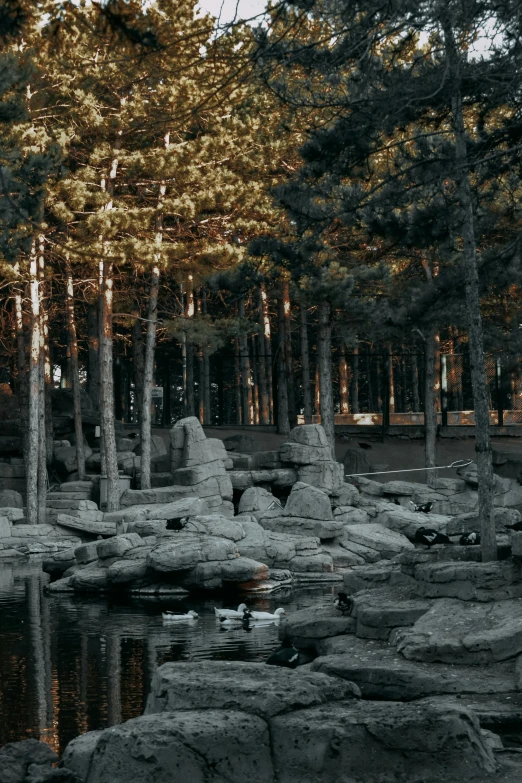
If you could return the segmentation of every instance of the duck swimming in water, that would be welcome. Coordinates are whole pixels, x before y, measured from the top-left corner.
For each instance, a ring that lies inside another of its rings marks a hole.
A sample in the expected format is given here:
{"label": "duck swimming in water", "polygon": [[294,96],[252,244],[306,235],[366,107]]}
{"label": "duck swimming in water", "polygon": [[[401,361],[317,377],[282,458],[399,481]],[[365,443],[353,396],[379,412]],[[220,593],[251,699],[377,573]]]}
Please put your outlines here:
{"label": "duck swimming in water", "polygon": [[448,536],[432,529],[421,527],[415,533],[414,539],[416,543],[420,543],[430,547],[437,544],[450,544],[451,542]]}
{"label": "duck swimming in water", "polygon": [[219,619],[226,618],[231,618],[242,619],[245,611],[248,611],[245,603],[240,603],[237,610],[229,609],[219,609],[216,607],[214,607],[215,616]]}
{"label": "duck swimming in water", "polygon": [[274,665],[294,669],[297,667],[299,658],[299,652],[293,645],[289,637],[285,637],[282,642],[282,646],[273,652],[267,659],[265,663],[269,665]]}
{"label": "duck swimming in water", "polygon": [[162,617],[163,621],[171,622],[182,621],[194,621],[198,619],[199,615],[193,610],[189,610],[189,612],[185,614],[183,613],[176,613],[168,611],[162,613]]}
{"label": "duck swimming in water", "polygon": [[241,616],[219,617],[220,625],[225,627],[230,626],[237,626],[249,627],[252,620],[252,615],[250,611],[246,608]]}
{"label": "duck swimming in water", "polygon": [[251,611],[252,619],[256,620],[279,621],[282,616],[287,614],[284,608],[277,608],[273,614],[266,612]]}

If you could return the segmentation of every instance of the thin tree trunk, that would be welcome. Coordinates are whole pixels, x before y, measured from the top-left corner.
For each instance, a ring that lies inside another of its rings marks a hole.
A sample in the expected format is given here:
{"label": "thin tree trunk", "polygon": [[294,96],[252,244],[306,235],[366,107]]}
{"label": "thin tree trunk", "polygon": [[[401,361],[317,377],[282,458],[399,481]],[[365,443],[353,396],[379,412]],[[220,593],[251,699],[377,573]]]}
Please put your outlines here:
{"label": "thin tree trunk", "polygon": [[465,286],[472,382],[475,417],[475,446],[478,480],[479,514],[481,533],[481,549],[483,562],[497,559],[496,532],[493,511],[494,478],[489,430],[489,409],[483,340],[478,271],[477,266],[473,208],[466,145],[466,132],[464,123],[461,90],[461,59],[457,49],[449,17],[442,21],[451,83],[453,87],[452,115],[455,144],[455,179],[460,210],[465,275]]}
{"label": "thin tree trunk", "polygon": [[[23,452],[27,470],[27,442],[28,428],[27,424],[28,410],[28,398],[26,358],[24,332],[23,309],[23,289],[21,283],[17,283],[14,292],[16,331],[17,358],[18,380],[18,389],[21,427],[23,440]],[[19,264],[16,262],[15,269],[16,274],[19,275]]]}
{"label": "thin tree trunk", "polygon": [[84,452],[82,418],[81,405],[81,396],[79,372],[77,335],[76,326],[74,302],[74,294],[72,270],[69,258],[66,256],[65,264],[66,278],[66,302],[69,350],[71,358],[74,422],[76,446],[77,466],[78,476],[79,480],[85,480],[85,456]]}
{"label": "thin tree trunk", "polygon": [[99,411],[99,336],[98,313],[96,304],[89,303],[87,307],[88,354],[87,391],[95,409]]}
{"label": "thin tree trunk", "polygon": [[198,417],[202,426],[205,422],[205,393],[204,386],[205,382],[204,373],[204,363],[203,350],[202,346],[198,346],[197,352],[198,372]]}
{"label": "thin tree trunk", "polygon": [[[195,416],[194,381],[194,347],[192,341],[187,338],[186,339],[186,416]],[[195,314],[195,308],[193,282],[193,276],[189,274],[188,281],[186,315],[187,319],[193,319]]]}
{"label": "thin tree trunk", "polygon": [[310,373],[310,368],[307,321],[307,309],[302,303],[300,306],[300,339],[301,361],[301,366],[303,393],[303,398],[304,420],[305,424],[310,424],[312,421],[312,395]]}
{"label": "thin tree trunk", "polygon": [[[239,339],[241,378],[242,419],[244,424],[253,424],[253,407],[250,365],[248,339],[246,332],[246,324],[240,328]],[[241,295],[238,300],[238,312],[240,319],[245,320],[245,310],[244,299]]]}
{"label": "thin tree trunk", "polygon": [[235,388],[236,410],[236,424],[241,425],[243,421],[242,412],[241,376],[240,349],[238,336],[234,340],[234,372]]}
{"label": "thin tree trunk", "polygon": [[[47,470],[48,454],[46,432],[46,365],[45,316],[45,274],[44,243],[43,236],[39,235],[38,265],[39,285],[38,296],[39,294],[40,338],[39,367],[39,410],[38,457],[38,508],[37,515],[39,524],[46,524]],[[51,443],[51,462],[52,460],[52,441]]]}
{"label": "thin tree trunk", "polygon": [[[413,409],[416,413],[420,411],[419,383],[418,363],[417,358],[417,354],[416,352],[411,355],[411,380],[412,388],[413,396],[412,394]],[[414,349],[416,350],[416,346]]]}
{"label": "thin tree trunk", "polygon": [[39,388],[40,346],[40,310],[38,271],[36,249],[33,241],[30,257],[29,280],[31,308],[29,365],[28,382],[28,427],[26,477],[26,494],[27,520],[28,524],[38,524],[38,473],[39,451],[39,413],[40,401]]}
{"label": "thin tree trunk", "polygon": [[[436,357],[436,333],[434,328],[430,328],[427,334],[425,344],[425,377],[424,400],[425,444],[425,468],[436,467],[437,408],[436,403],[436,380],[439,372]],[[436,471],[431,470],[426,472],[426,481],[429,485],[436,476]]]}
{"label": "thin tree trunk", "polygon": [[148,309],[147,328],[145,348],[142,408],[140,423],[140,435],[141,457],[140,462],[141,472],[141,489],[151,489],[151,420],[152,388],[153,382],[158,300],[160,274],[159,267],[155,265],[152,270]]}
{"label": "thin tree trunk", "polygon": [[266,342],[264,332],[264,313],[262,293],[261,287],[258,291],[259,317],[260,330],[257,336],[258,346],[258,370],[259,394],[260,424],[270,424],[270,406],[267,382]]}
{"label": "thin tree trunk", "polygon": [[350,385],[351,411],[355,414],[359,413],[359,349],[357,341],[353,349],[352,364],[352,369]]}
{"label": "thin tree trunk", "polygon": [[329,302],[323,301],[319,303],[318,355],[320,390],[320,402],[321,422],[332,450],[332,459],[335,459],[335,445],[334,412],[332,382],[331,339],[331,307]]}
{"label": "thin tree trunk", "polygon": [[[203,360],[204,398],[204,425],[211,425],[211,410],[210,377],[210,359],[208,351],[208,346],[204,345],[203,348]],[[206,291],[203,286],[202,293],[202,310],[204,315],[207,315],[207,306]]]}
{"label": "thin tree trunk", "polygon": [[[45,304],[45,281],[44,234],[39,234],[39,267],[40,287],[41,337],[41,341],[43,357],[43,395],[44,415],[45,437],[45,455],[46,465],[50,466],[53,460],[54,452],[53,419],[52,414],[52,398],[51,394],[52,386],[52,372],[50,356],[49,335],[49,321],[47,308]],[[47,471],[45,471],[45,485],[47,488]]]}
{"label": "thin tree trunk", "polygon": [[113,269],[111,260],[105,259],[103,263],[102,315],[101,324],[100,360],[101,418],[101,426],[103,437],[103,450],[105,457],[105,467],[107,479],[107,511],[114,511],[119,509],[119,475],[117,461],[114,407],[113,357],[112,346],[113,337],[112,330],[113,298]]}
{"label": "thin tree trunk", "polygon": [[144,346],[141,322],[141,319],[137,317],[133,323],[131,331],[132,348],[134,375],[135,405],[135,411],[137,420],[141,423],[143,406],[143,393],[144,383],[145,363]]}
{"label": "thin tree trunk", "polygon": [[316,355],[316,362],[314,384],[314,400],[315,414],[320,416],[320,404],[321,396],[320,383],[319,360],[318,352]]}
{"label": "thin tree trunk", "polygon": [[339,372],[340,411],[341,414],[349,414],[350,410],[349,402],[348,369],[344,342],[341,338],[339,349],[339,362],[338,366]]}
{"label": "thin tree trunk", "polygon": [[267,395],[268,395],[269,415],[269,423],[274,423],[274,417],[273,382],[272,353],[272,342],[270,318],[269,316],[266,290],[263,284],[260,285],[260,298],[261,314],[263,325],[264,347],[264,353],[266,361]]}
{"label": "thin tree trunk", "polygon": [[253,408],[254,422],[256,425],[260,424],[260,408],[259,381],[258,377],[259,367],[259,362],[257,354],[256,337],[252,336],[251,340],[252,354],[252,376]]}
{"label": "thin tree trunk", "polygon": [[283,308],[284,318],[284,340],[285,348],[284,353],[285,367],[288,395],[288,412],[290,428],[296,427],[297,421],[295,385],[293,361],[292,330],[290,288],[289,282],[285,280],[282,285]]}
{"label": "thin tree trunk", "polygon": [[389,410],[390,414],[395,413],[396,405],[395,385],[394,380],[393,357],[391,344],[387,346],[388,362],[388,374],[389,396]]}
{"label": "thin tree trunk", "polygon": [[278,299],[278,338],[277,361],[277,387],[278,403],[277,407],[278,411],[278,432],[284,435],[288,435],[290,431],[288,400],[288,390],[286,374],[287,366],[285,360],[285,335],[284,306],[283,297],[280,295]]}

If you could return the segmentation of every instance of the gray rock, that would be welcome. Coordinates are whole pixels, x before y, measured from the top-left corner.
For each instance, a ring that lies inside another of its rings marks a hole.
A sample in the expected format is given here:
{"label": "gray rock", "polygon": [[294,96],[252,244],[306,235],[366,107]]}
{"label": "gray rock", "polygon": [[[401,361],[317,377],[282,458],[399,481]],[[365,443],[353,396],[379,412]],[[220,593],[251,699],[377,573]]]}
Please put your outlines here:
{"label": "gray rock", "polygon": [[[54,449],[54,461],[58,467],[68,473],[72,473],[78,470],[76,446],[67,446]],[[92,456],[93,452],[91,448],[84,442],[84,451],[85,459],[87,460]]]}
{"label": "gray rock", "polygon": [[[154,781],[158,783],[169,783],[182,780],[193,783],[241,783],[252,778],[255,769],[255,783],[273,783],[274,777],[270,753],[270,739],[266,722],[256,716],[233,710],[203,710],[174,712],[159,715],[155,714],[142,716],[102,731],[97,739],[87,766],[84,750],[81,767],[89,769],[87,783],[120,783]],[[68,764],[75,766],[75,748],[68,753]]]}
{"label": "gray rock", "polygon": [[374,587],[381,587],[387,583],[391,586],[404,584],[409,585],[414,584],[414,579],[406,574],[402,573],[399,563],[387,561],[382,561],[375,564],[355,567],[343,575],[344,586],[345,590],[348,594],[352,594],[364,589],[370,589]]}
{"label": "gray rock", "polygon": [[476,776],[493,773],[497,767],[491,750],[483,740],[477,718],[463,708],[428,704],[404,704],[393,702],[360,701],[329,704],[300,710],[270,719],[274,763],[280,783],[297,783],[301,781],[354,781],[368,783],[385,783],[399,780],[403,783],[455,783],[472,780]]}
{"label": "gray rock", "polygon": [[519,566],[511,561],[501,561],[481,563],[473,562],[428,563],[415,566],[415,578],[419,595],[423,597],[446,597],[457,598],[463,601],[496,601],[522,597],[522,577]]}
{"label": "gray rock", "polygon": [[297,473],[299,481],[322,489],[329,494],[337,493],[343,486],[344,482],[344,469],[342,465],[334,461],[328,462],[321,462],[311,465],[299,466]]}
{"label": "gray rock", "polygon": [[48,744],[32,739],[9,743],[0,748],[0,766],[2,783],[26,783],[32,766],[34,771],[42,772],[51,770],[51,765],[57,761],[58,757]]}
{"label": "gray rock", "polygon": [[358,696],[358,691],[349,683],[341,683],[324,675],[308,673],[255,663],[224,661],[200,661],[196,663],[177,662],[164,664],[156,670],[144,714],[169,713],[173,710],[216,709],[239,709],[247,713],[267,719],[280,714],[286,714],[293,710],[315,705],[326,704]]}
{"label": "gray rock", "polygon": [[354,524],[348,525],[344,528],[344,539],[348,549],[351,542],[379,551],[382,559],[388,559],[400,553],[414,548],[412,543],[403,535],[377,523],[369,523],[361,525]]}
{"label": "gray rock", "polygon": [[[336,543],[324,542],[321,545],[322,550],[332,558],[334,568],[339,569],[343,569],[358,565],[364,564],[367,560],[355,551],[339,545],[339,541],[337,538]],[[376,551],[376,560],[380,559],[379,555]]]}
{"label": "gray rock", "polygon": [[308,424],[306,425],[300,425],[292,429],[288,437],[288,441],[307,446],[314,447],[329,447],[329,443],[324,428],[320,424]]}
{"label": "gray rock", "polygon": [[173,486],[167,487],[160,487],[144,490],[125,490],[120,497],[120,507],[125,508],[130,506],[166,503],[194,496],[193,490],[189,487]]}
{"label": "gray rock", "polygon": [[265,529],[277,532],[298,535],[315,536],[323,541],[342,536],[345,528],[342,522],[335,520],[315,520],[296,517],[278,516],[267,516],[266,514],[258,517],[260,523]]}
{"label": "gray rock", "polygon": [[142,539],[137,533],[127,533],[125,534],[116,536],[103,541],[98,542],[97,547],[98,558],[103,559],[118,557],[123,556],[127,551],[144,544]]}
{"label": "gray rock", "polygon": [[512,536],[512,553],[514,557],[518,559],[522,558],[522,532],[515,532]]}
{"label": "gray rock", "polygon": [[[448,535],[461,535],[471,531],[480,529],[480,524],[478,511],[455,515],[448,523],[446,531]],[[493,510],[496,532],[502,532],[506,530],[506,525],[512,525],[521,520],[522,520],[522,514],[517,509],[511,508],[498,507]]]}
{"label": "gray rock", "polygon": [[158,504],[147,510],[147,519],[164,519],[169,521],[180,520],[186,517],[192,517],[208,513],[208,506],[206,502],[198,497],[189,497],[163,504]]}
{"label": "gray rock", "polygon": [[69,577],[67,585],[73,587],[75,591],[83,592],[102,591],[106,589],[108,581],[107,574],[107,569],[102,567],[97,562],[89,564]]}
{"label": "gray rock", "polygon": [[349,506],[340,506],[334,509],[334,519],[342,522],[345,524],[365,524],[370,521],[370,517],[367,511],[363,508],[356,508]]}
{"label": "gray rock", "polygon": [[445,534],[450,517],[444,515],[418,513],[396,506],[379,512],[376,518],[377,522],[391,530],[403,534],[409,538],[413,539],[417,530],[422,527],[428,527]]}
{"label": "gray rock", "polygon": [[257,511],[264,511],[276,507],[281,507],[280,502],[267,490],[261,487],[249,487],[242,495],[239,502],[239,506],[238,510],[239,514],[256,512]]}
{"label": "gray rock", "polygon": [[221,461],[227,459],[227,453],[223,441],[219,439],[212,439],[210,438],[203,441],[199,441],[185,445],[183,456],[183,467],[191,467],[206,463],[211,463],[219,460]]}
{"label": "gray rock", "polygon": [[15,490],[11,489],[4,489],[0,491],[0,508],[4,509],[7,508],[12,508],[23,509],[23,499],[21,494]]}
{"label": "gray rock", "polygon": [[169,538],[155,547],[148,557],[148,565],[155,570],[163,572],[174,572],[192,569],[204,561],[223,561],[236,556],[237,550],[234,543],[228,539],[180,532],[173,538]]}
{"label": "gray rock", "polygon": [[94,561],[98,559],[98,552],[97,550],[98,542],[90,542],[79,546],[74,549],[74,556],[78,564],[85,564]]}
{"label": "gray rock", "polygon": [[343,507],[358,506],[359,502],[359,490],[352,484],[345,482],[339,490],[333,495],[331,500],[333,508]]}
{"label": "gray rock", "polygon": [[122,584],[138,580],[143,578],[147,572],[147,565],[144,555],[143,559],[138,560],[122,559],[118,560],[110,565],[107,570],[107,576],[108,582],[115,584]]}
{"label": "gray rock", "polygon": [[396,480],[383,483],[382,488],[383,495],[400,496],[413,496],[414,493],[418,485],[412,482]]}
{"label": "gray rock", "polygon": [[484,665],[513,658],[522,653],[522,599],[506,600],[488,604],[479,604],[451,599],[443,599],[438,601],[410,628],[397,632],[397,649],[409,660],[444,662],[454,664]]}
{"label": "gray rock", "polygon": [[265,468],[270,469],[282,467],[279,457],[279,451],[264,451],[260,452],[256,452],[250,455],[249,467],[256,470]]}
{"label": "gray rock", "polygon": [[287,442],[282,444],[279,453],[281,462],[286,463],[288,462],[300,465],[308,465],[332,460],[332,454],[330,445],[322,446],[310,446],[292,442]]}
{"label": "gray rock", "polygon": [[[156,459],[167,456],[167,447],[163,438],[159,435],[151,434],[151,458]],[[141,456],[142,452],[141,441],[138,438],[137,443],[133,443],[130,448],[136,456]]]}
{"label": "gray rock", "polygon": [[377,497],[383,497],[383,484],[379,482],[369,479],[365,477],[360,477],[353,480],[361,493],[372,496]]}
{"label": "gray rock", "polygon": [[7,518],[11,522],[16,522],[24,520],[24,513],[23,508],[13,507],[2,507],[1,509],[0,516]]}
{"label": "gray rock", "polygon": [[331,505],[327,494],[314,486],[310,486],[302,482],[298,482],[293,486],[287,501],[284,511],[284,516],[305,518],[315,520],[333,520]]}
{"label": "gray rock", "polygon": [[388,639],[391,629],[411,626],[432,607],[433,601],[418,599],[412,587],[399,586],[393,587],[388,586],[384,588],[377,588],[359,592],[353,597],[354,605],[351,615],[357,620],[356,635],[362,638],[373,639]]}
{"label": "gray rock", "polygon": [[407,660],[384,641],[361,639],[352,634],[323,640],[320,644],[321,655],[312,663],[311,670],[320,672],[356,683],[365,699],[408,701],[441,694],[483,694],[512,693],[514,689],[513,662],[491,664],[479,670],[472,666],[454,666],[446,664],[426,663]]}
{"label": "gray rock", "polygon": [[[116,534],[116,524],[108,522],[86,519],[68,514],[58,514],[56,520],[58,525],[64,528],[95,535],[112,536]],[[103,516],[102,512],[96,512],[99,516]]]}
{"label": "gray rock", "polygon": [[7,517],[0,516],[0,539],[10,538],[12,534],[12,527]]}
{"label": "gray rock", "polygon": [[279,630],[280,639],[289,636],[295,639],[303,640],[317,640],[339,635],[355,633],[356,619],[341,613],[332,605],[319,605],[293,612],[288,617],[284,617],[280,623]]}
{"label": "gray rock", "polygon": [[215,515],[202,515],[193,517],[185,524],[184,531],[225,538],[237,542],[243,539],[246,535],[240,519],[232,519],[217,514]]}

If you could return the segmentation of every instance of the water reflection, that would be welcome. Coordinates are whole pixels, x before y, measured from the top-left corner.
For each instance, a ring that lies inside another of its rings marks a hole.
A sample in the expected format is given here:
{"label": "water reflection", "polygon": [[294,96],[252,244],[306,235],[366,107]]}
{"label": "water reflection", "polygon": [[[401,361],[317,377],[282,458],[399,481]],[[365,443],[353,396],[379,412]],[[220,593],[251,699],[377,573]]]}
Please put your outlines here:
{"label": "water reflection", "polygon": [[[25,565],[2,565],[0,572],[0,744],[33,736],[47,742],[59,753],[73,737],[86,731],[105,727],[142,713],[155,669],[166,661],[212,659],[262,661],[277,644],[277,627],[272,625],[245,630],[241,627],[224,628],[215,622],[214,605],[236,606],[237,596],[224,603],[218,599],[180,602],[136,600],[65,595],[46,595],[42,589],[49,577],[41,572],[39,562]],[[331,601],[332,587],[279,592],[270,597],[249,600],[251,607],[271,612],[279,605],[285,606],[289,612],[320,601]],[[162,624],[161,609],[180,611],[196,610],[201,617],[196,623]]]}

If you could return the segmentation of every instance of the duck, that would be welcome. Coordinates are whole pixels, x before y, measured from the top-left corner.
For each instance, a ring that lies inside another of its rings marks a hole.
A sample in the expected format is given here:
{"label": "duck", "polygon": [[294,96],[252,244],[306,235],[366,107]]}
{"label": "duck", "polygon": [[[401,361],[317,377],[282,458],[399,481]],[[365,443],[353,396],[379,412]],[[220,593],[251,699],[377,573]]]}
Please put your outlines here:
{"label": "duck", "polygon": [[476,531],[471,531],[473,532],[466,533],[461,536],[459,540],[460,545],[466,546],[469,545],[477,545],[481,543],[481,539],[480,534]]}
{"label": "duck", "polygon": [[519,521],[518,521],[512,525],[507,525],[506,523],[505,528],[507,528],[513,530],[517,532],[522,532],[522,520],[521,520]]}
{"label": "duck", "polygon": [[162,612],[162,617],[163,621],[171,622],[182,621],[194,621],[198,619],[199,615],[193,610],[190,609],[188,613],[176,613],[168,611],[166,612]]}
{"label": "duck", "polygon": [[219,619],[226,618],[234,618],[242,620],[244,612],[248,611],[245,603],[240,603],[237,610],[229,609],[219,609],[216,607],[214,607],[215,616]]}
{"label": "duck", "polygon": [[252,619],[252,614],[246,607],[242,615],[237,614],[236,616],[223,617],[219,617],[220,625],[227,627],[228,626],[241,626],[248,627]]}
{"label": "duck", "polygon": [[432,529],[421,527],[415,532],[414,541],[417,543],[425,544],[429,548],[436,544],[450,544],[451,542],[448,536]]}
{"label": "duck", "polygon": [[351,613],[353,606],[353,599],[344,592],[339,592],[337,596],[334,600],[334,606],[343,613],[347,612]]}
{"label": "duck", "polygon": [[425,503],[417,504],[410,500],[409,504],[412,511],[416,513],[428,513],[433,509],[434,503],[430,501]]}
{"label": "duck", "polygon": [[281,647],[271,653],[265,662],[266,664],[284,667],[294,669],[297,667],[299,658],[299,651],[294,647],[290,638],[288,637],[284,637]]}
{"label": "duck", "polygon": [[264,612],[252,611],[251,614],[252,619],[256,620],[279,621],[282,616],[287,614],[284,608],[277,608],[272,615],[272,613]]}

